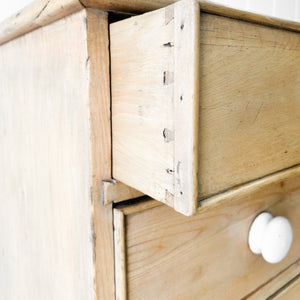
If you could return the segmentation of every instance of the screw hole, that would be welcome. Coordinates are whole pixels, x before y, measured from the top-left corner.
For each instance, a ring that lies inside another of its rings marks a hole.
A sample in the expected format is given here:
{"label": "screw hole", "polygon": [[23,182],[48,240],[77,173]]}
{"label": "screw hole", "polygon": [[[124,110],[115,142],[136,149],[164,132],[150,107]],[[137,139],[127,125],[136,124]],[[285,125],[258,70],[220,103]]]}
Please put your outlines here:
{"label": "screw hole", "polygon": [[184,24],[181,24],[180,29],[183,30],[184,28]]}

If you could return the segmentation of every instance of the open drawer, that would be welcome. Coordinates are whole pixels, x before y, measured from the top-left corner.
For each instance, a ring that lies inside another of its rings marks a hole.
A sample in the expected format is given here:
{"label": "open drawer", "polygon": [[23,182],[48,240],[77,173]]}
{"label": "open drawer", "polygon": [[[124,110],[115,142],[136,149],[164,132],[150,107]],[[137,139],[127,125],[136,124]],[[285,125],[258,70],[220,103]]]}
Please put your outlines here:
{"label": "open drawer", "polygon": [[113,177],[186,215],[193,214],[202,200],[274,174],[278,171],[297,166],[300,162],[300,36],[298,32],[253,23],[222,16],[201,12],[198,3],[193,1],[181,1],[165,8],[110,24],[111,49],[112,123],[113,166]]}

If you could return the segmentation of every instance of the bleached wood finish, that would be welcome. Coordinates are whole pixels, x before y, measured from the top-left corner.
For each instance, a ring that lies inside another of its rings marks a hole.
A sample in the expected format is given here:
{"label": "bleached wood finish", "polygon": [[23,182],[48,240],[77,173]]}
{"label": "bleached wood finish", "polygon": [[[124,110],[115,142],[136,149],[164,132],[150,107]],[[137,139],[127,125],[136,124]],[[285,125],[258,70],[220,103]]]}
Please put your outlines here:
{"label": "bleached wood finish", "polygon": [[[43,26],[81,9],[83,4],[86,7],[96,8],[110,11],[129,12],[139,13],[154,10],[168,5],[175,2],[175,0],[89,0],[36,0],[31,4],[0,24],[0,44],[8,41],[37,28]],[[276,18],[243,11],[229,7],[214,3],[213,1],[199,0],[202,10],[216,14],[228,16],[233,18],[246,20],[296,31],[300,31],[300,27],[299,23],[291,21],[283,20]]]}
{"label": "bleached wood finish", "polygon": [[111,24],[112,103],[113,161],[113,177],[172,207],[183,214],[190,215],[196,211],[197,201],[246,184],[260,183],[261,178],[300,164],[300,141],[298,137],[300,122],[299,100],[300,96],[300,34],[201,12],[198,25],[199,9],[194,1],[183,1],[163,9]]}
{"label": "bleached wood finish", "polygon": [[200,202],[197,211],[198,213],[216,208],[219,205],[224,205],[229,204],[232,200],[242,198],[253,193],[258,192],[262,190],[267,186],[271,184],[275,184],[293,177],[300,175],[300,166],[291,168],[275,173],[258,180],[253,180],[255,181],[230,189],[225,192],[208,198]]}
{"label": "bleached wood finish", "polygon": [[[112,111],[113,155],[113,177],[176,209],[185,214],[190,215],[195,211],[197,202],[197,169],[193,167],[197,164],[197,125],[198,92],[193,83],[198,80],[199,69],[198,62],[199,29],[199,7],[196,2],[184,1],[163,9],[115,23],[110,25],[111,47]],[[178,119],[178,123],[174,122],[174,118]],[[182,76],[178,77],[177,70]],[[191,63],[185,64],[188,59]]]}
{"label": "bleached wood finish", "polygon": [[83,9],[82,4],[77,0],[39,0],[31,2],[32,3],[9,18],[0,24],[0,44],[4,43],[15,38],[40,27],[47,25],[53,22],[78,11]]}
{"label": "bleached wood finish", "polygon": [[102,181],[107,180],[111,178],[111,140],[110,109],[110,85],[109,60],[108,13],[98,10],[86,9],[87,51],[87,55],[85,63],[86,69],[89,74],[87,79],[89,100],[89,115],[85,116],[90,119],[90,144],[85,146],[90,149],[91,155],[91,192],[93,211],[93,218],[92,222],[93,230],[94,252],[95,284],[95,299],[99,300],[106,299],[113,299],[114,295],[114,262],[113,229],[113,219],[112,204],[106,205],[103,204],[103,194]]}
{"label": "bleached wood finish", "polygon": [[[234,8],[230,7],[232,6],[231,1],[227,1],[226,6],[212,0],[197,0],[201,7],[201,11],[209,12],[215,14],[222,15],[237,19],[241,19],[249,21],[287,29],[295,31],[300,31],[300,25],[298,22],[290,21],[264,15],[249,12]],[[136,12],[138,13],[150,11],[164,7],[179,0],[82,0],[82,3],[86,6],[101,8],[108,10],[130,12]]]}
{"label": "bleached wood finish", "polygon": [[198,171],[196,167],[198,164],[198,128],[199,90],[198,83],[200,79],[199,53],[200,51],[200,5],[195,1],[183,1],[174,4],[174,37],[169,40],[174,43],[174,69],[173,96],[172,94],[173,108],[172,115],[174,119],[172,130],[174,131],[173,154],[173,171],[174,199],[172,205],[174,209],[187,215],[192,215],[195,211],[197,207],[198,187]]}
{"label": "bleached wood finish", "polygon": [[113,202],[117,203],[123,201],[132,199],[140,197],[142,197],[144,194],[118,181],[114,180],[110,180],[108,181],[103,181],[103,200],[105,205]]}
{"label": "bleached wood finish", "polygon": [[[0,51],[1,79],[0,87],[1,95],[1,136],[0,162],[2,175],[0,180],[2,205],[0,218],[3,230],[1,232],[2,249],[8,266],[1,267],[1,296],[8,300],[7,292],[12,298],[49,299],[114,299],[114,279],[113,224],[112,205],[103,206],[102,180],[111,178],[109,50],[107,13],[89,8],[2,46]],[[17,280],[22,283],[17,290],[14,284]]]}
{"label": "bleached wood finish", "polygon": [[90,160],[89,145],[90,141],[88,116],[89,112],[87,56],[85,10],[1,46],[0,53],[0,173],[0,250],[1,256],[0,283],[1,299],[94,299],[94,286],[92,212],[90,188]]}
{"label": "bleached wood finish", "polygon": [[[299,259],[300,235],[300,223],[299,219],[300,209],[300,175],[275,184],[270,184],[260,191],[231,201],[212,210],[190,217],[186,217],[163,205],[143,210],[143,206],[137,214],[137,208],[133,213],[122,211],[125,215],[127,278],[128,299],[142,299],[146,297],[150,299],[172,299],[176,298],[185,299],[217,299],[221,294],[223,299],[240,299],[250,294],[266,284]],[[270,211],[274,216],[281,215],[287,217],[291,222],[294,233],[294,240],[288,256],[279,264],[267,264],[262,257],[252,254],[248,246],[248,231],[255,216],[263,211]]]}
{"label": "bleached wood finish", "polygon": [[300,34],[217,16],[201,14],[201,37],[200,54],[201,78],[199,83],[200,91],[199,136],[200,143],[199,154],[199,199],[204,198],[238,185],[264,176],[300,163],[300,140],[298,136],[300,125],[300,68]]}
{"label": "bleached wood finish", "polygon": [[116,205],[116,208],[121,211],[122,211],[124,215],[139,213],[145,210],[146,210],[159,206],[163,205],[162,204],[161,202],[154,200],[146,196],[144,199],[141,199],[135,203],[130,203],[130,205],[129,205],[125,203]]}
{"label": "bleached wood finish", "polygon": [[116,285],[115,298],[117,300],[126,300],[127,298],[126,270],[126,255],[125,234],[124,213],[120,210],[114,209],[114,242],[115,248],[114,246],[115,252],[115,281]]}
{"label": "bleached wood finish", "polygon": [[300,262],[299,260],[290,266],[285,270],[281,272],[274,278],[268,282],[256,291],[252,293],[244,299],[251,300],[262,300],[266,299],[271,296],[287,284],[292,280],[299,274],[300,274]]}
{"label": "bleached wood finish", "polygon": [[[174,14],[173,7],[171,7],[125,20],[121,23],[110,24],[111,58],[112,109],[113,167],[113,177],[161,201],[172,204],[174,192],[174,178],[172,174],[174,167],[173,126],[172,118],[173,112],[172,102],[173,88],[174,60],[172,54],[174,48],[163,45],[173,41],[174,32],[173,19]],[[146,93],[151,97],[151,102],[144,103],[143,99]],[[143,70],[151,71],[151,76]],[[127,70],[125,79],[125,73],[121,70]],[[127,42],[130,36],[131,43]]]}
{"label": "bleached wood finish", "polygon": [[300,275],[298,275],[289,284],[278,291],[278,293],[274,294],[275,295],[269,297],[268,300],[294,300],[299,299],[300,291]]}

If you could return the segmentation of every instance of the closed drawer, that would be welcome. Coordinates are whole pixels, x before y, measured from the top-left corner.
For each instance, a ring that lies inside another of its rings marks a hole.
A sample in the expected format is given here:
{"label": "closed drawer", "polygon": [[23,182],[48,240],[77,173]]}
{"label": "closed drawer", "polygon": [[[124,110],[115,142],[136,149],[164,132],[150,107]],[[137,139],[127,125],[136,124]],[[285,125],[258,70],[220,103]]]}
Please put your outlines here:
{"label": "closed drawer", "polygon": [[289,283],[285,286],[283,287],[279,290],[273,295],[268,298],[268,300],[288,300],[299,299],[300,295],[300,274],[297,276]]}
{"label": "closed drawer", "polygon": [[[287,268],[280,272],[277,276],[273,278],[261,287],[249,295],[246,299],[249,300],[267,299],[269,300],[274,299],[274,297],[278,295],[282,291],[291,286],[291,284],[298,281],[298,279],[300,272],[300,260],[297,260],[297,261]],[[298,296],[297,298],[294,299],[298,299]],[[290,298],[293,299],[295,298]]]}
{"label": "closed drawer", "polygon": [[[221,299],[239,299],[250,296],[258,289],[270,281],[300,258],[300,176],[279,183],[266,186],[264,190],[256,192],[246,197],[234,197],[225,205],[221,205],[211,210],[188,217],[182,215],[156,201],[152,201],[124,207],[115,208],[115,238],[117,286],[117,295],[127,295],[129,299]],[[289,219],[293,227],[294,239],[288,255],[278,264],[269,264],[259,255],[254,255],[250,250],[248,244],[248,232],[254,218],[263,211],[267,211],[276,216],[283,216]],[[286,273],[287,278],[292,277],[295,271]],[[280,282],[285,282],[283,275]],[[263,296],[268,295],[265,290]],[[265,299],[259,297],[253,299]]]}
{"label": "closed drawer", "polygon": [[200,12],[198,4],[191,1],[183,1],[159,10],[111,24],[110,29],[111,43],[113,174],[115,178],[172,207],[186,215],[194,214],[201,200],[294,166],[300,164],[300,37],[299,33],[221,16]]}

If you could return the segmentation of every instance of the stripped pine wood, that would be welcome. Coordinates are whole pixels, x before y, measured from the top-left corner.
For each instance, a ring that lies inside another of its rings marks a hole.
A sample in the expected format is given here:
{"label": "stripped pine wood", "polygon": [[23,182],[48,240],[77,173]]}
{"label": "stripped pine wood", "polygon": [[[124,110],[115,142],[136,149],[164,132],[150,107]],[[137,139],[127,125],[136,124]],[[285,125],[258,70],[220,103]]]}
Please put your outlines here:
{"label": "stripped pine wood", "polygon": [[[1,170],[8,173],[6,180],[1,182],[1,195],[11,201],[11,206],[0,210],[6,214],[1,216],[4,230],[15,221],[20,209],[24,217],[19,217],[21,223],[15,229],[15,235],[21,235],[24,229],[29,239],[15,238],[17,243],[22,242],[19,250],[22,254],[15,254],[19,260],[25,254],[29,264],[18,262],[18,271],[14,271],[14,263],[10,265],[10,276],[4,275],[6,265],[1,273],[1,292],[6,299],[6,293],[34,299],[33,293],[46,300],[45,290],[53,292],[53,298],[80,299],[114,299],[114,279],[113,224],[112,205],[103,206],[102,180],[111,178],[110,121],[109,44],[107,13],[88,8],[9,43],[1,47],[1,65],[3,69],[0,87],[2,98],[1,109],[2,115],[1,122],[2,134],[1,139],[6,146],[1,148]],[[21,276],[32,265],[29,278],[17,289],[13,289],[11,283],[15,281],[12,276]],[[42,276],[43,262],[36,259],[36,251],[40,252],[40,257],[49,256],[52,261],[46,272],[50,276]],[[20,197],[11,193],[6,195],[4,185],[13,187],[14,180],[22,186]],[[11,251],[7,235],[2,232],[1,239],[8,244],[1,248],[4,255]],[[20,198],[29,209],[25,211],[15,202]],[[44,288],[58,278],[65,278],[60,280],[61,284]],[[58,266],[55,255],[67,256]],[[12,164],[12,157],[21,157],[16,163]],[[19,179],[14,179],[14,171],[21,174]],[[31,185],[41,185],[38,189],[32,191]],[[35,277],[39,277],[40,283],[36,288]],[[32,214],[40,216],[43,221],[34,218]],[[78,283],[76,278],[86,278]],[[41,193],[40,189],[47,190],[46,194]],[[22,230],[23,221],[28,223]],[[12,217],[12,206],[16,212]],[[33,156],[29,151],[35,151]],[[60,274],[56,274],[55,267]]]}
{"label": "stripped pine wood", "polygon": [[[142,299],[146,297],[153,300],[158,296],[163,299],[214,299],[222,295],[222,299],[240,299],[270,282],[280,285],[280,281],[291,277],[293,272],[297,272],[297,267],[291,273],[287,273],[277,280],[276,276],[286,269],[299,259],[300,235],[299,204],[300,190],[299,175],[276,184],[271,183],[262,190],[240,198],[235,199],[210,211],[204,212],[191,217],[186,217],[161,204],[145,210],[142,203],[139,212],[136,207],[133,212],[122,210],[125,215],[126,248],[127,288],[129,299]],[[255,216],[263,211],[268,211],[276,216],[281,215],[287,217],[291,222],[294,233],[294,240],[288,256],[281,262],[277,264],[267,264],[261,256],[254,255],[249,249],[247,241],[249,228]]]}
{"label": "stripped pine wood", "polygon": [[298,176],[300,173],[300,166],[290,168],[265,177],[258,180],[254,180],[253,182],[248,183],[229,190],[225,192],[208,198],[204,200],[199,202],[198,213],[202,212],[206,210],[210,210],[213,209],[219,205],[224,205],[231,202],[232,200],[244,197],[253,194],[262,190],[267,186],[271,184],[275,184],[294,177]]}
{"label": "stripped pine wood", "polygon": [[200,58],[201,72],[199,85],[200,89],[200,109],[198,130],[199,138],[199,198],[202,199],[225,190],[295,165],[300,164],[300,142],[298,135],[300,124],[300,108],[299,104],[300,94],[300,38],[299,34],[217,16],[201,14],[201,35]]}
{"label": "stripped pine wood", "polygon": [[143,211],[159,206],[160,206],[164,205],[160,202],[152,199],[146,196],[144,199],[140,199],[135,203],[130,203],[129,205],[125,203],[117,204],[116,207],[119,210],[125,215],[128,215],[142,212]]}
{"label": "stripped pine wood", "polygon": [[94,299],[93,241],[90,183],[89,122],[88,74],[86,66],[87,53],[85,11],[81,11],[1,46],[0,57],[1,70],[0,75],[0,195],[0,250],[1,254],[0,287],[2,299],[90,299]]}
{"label": "stripped pine wood", "polygon": [[198,171],[196,167],[198,164],[198,132],[199,98],[199,87],[198,85],[200,73],[199,57],[200,47],[200,5],[195,1],[186,1],[184,2],[179,2],[174,5],[174,86],[173,94],[174,110],[174,142],[173,156],[174,156],[173,166],[174,181],[174,200],[173,205],[176,211],[182,212],[186,215],[191,215],[196,211],[198,194]]}
{"label": "stripped pine wood", "polygon": [[[194,214],[197,203],[197,169],[193,166],[197,165],[197,129],[196,124],[198,120],[198,90],[195,84],[199,79],[199,10],[197,2],[182,1],[163,9],[115,23],[110,26],[111,40],[112,100],[113,166],[113,177],[131,186],[187,215]],[[187,60],[192,62],[186,65]]]}
{"label": "stripped pine wood", "polygon": [[298,299],[300,294],[300,275],[298,274],[289,284],[283,287],[276,293],[268,298],[268,300],[289,300]]}
{"label": "stripped pine wood", "polygon": [[44,26],[78,11],[84,8],[81,3],[77,0],[37,0],[39,1],[34,1],[29,5],[12,16],[0,24],[0,44],[4,43],[33,30]]}
{"label": "stripped pine wood", "polygon": [[[82,6],[111,11],[126,12],[131,12],[139,13],[161,8],[175,2],[175,0],[140,0],[136,1],[130,0],[80,0],[37,0],[11,17],[0,24],[0,44],[8,41],[35,29],[39,27],[44,26],[76,11],[82,9]],[[289,21],[276,18],[243,11],[218,4],[213,1],[199,0],[201,6],[201,10],[230,17],[278,27],[300,32],[300,26],[298,22]]]}
{"label": "stripped pine wood", "polygon": [[[173,132],[173,81],[174,67],[173,48],[167,45],[173,42],[174,32],[173,18],[174,14],[174,6],[170,7],[128,19],[110,25],[111,53],[112,108],[113,170],[113,178],[126,184],[172,206],[174,195],[174,148],[173,143],[174,139]],[[149,95],[152,100],[148,103],[143,103],[144,95]]]}
{"label": "stripped pine wood", "polygon": [[[279,20],[223,7],[206,0],[180,2],[168,7],[112,25],[112,37],[118,36],[119,40],[112,39],[112,59],[125,58],[124,72],[113,61],[112,76],[123,81],[113,93],[118,96],[128,88],[141,83],[133,94],[127,93],[131,103],[120,101],[117,105],[122,118],[131,113],[136,116],[118,128],[114,154],[125,146],[130,148],[129,154],[139,155],[138,160],[119,159],[114,172],[118,178],[120,166],[126,166],[124,173],[131,180],[146,171],[147,177],[139,176],[139,185],[131,184],[144,191],[186,215],[197,214],[188,218],[147,197],[129,204],[111,203],[142,196],[140,192],[112,179],[110,83],[108,13],[98,9],[135,13],[156,9],[175,2],[171,0],[38,0],[0,25],[0,56],[0,168],[4,176],[0,176],[0,252],[3,259],[0,271],[0,296],[6,299],[133,299],[192,299],[237,298],[248,297],[278,299],[293,299],[299,294],[300,179],[298,130],[300,126],[299,95],[299,23]],[[278,265],[269,265],[249,251],[247,243],[248,230],[255,216],[265,210],[288,218],[292,223],[295,239],[287,258]],[[232,19],[248,20],[290,30],[282,30]],[[146,100],[143,93],[150,94],[151,101],[139,106],[139,98]],[[131,58],[141,64],[128,72]],[[118,144],[118,138],[123,135],[130,139]],[[130,140],[134,135],[138,141]]]}
{"label": "stripped pine wood", "polygon": [[95,298],[100,300],[105,299],[113,299],[114,295],[114,257],[113,234],[113,219],[112,204],[105,206],[103,202],[103,192],[102,181],[107,180],[111,178],[111,145],[110,104],[110,86],[109,61],[108,13],[99,10],[87,9],[86,14],[87,40],[87,49],[88,53],[85,63],[86,68],[89,73],[88,82],[89,94],[90,143],[89,147],[91,152],[91,193],[93,209],[93,226],[95,282]]}
{"label": "stripped pine wood", "polygon": [[123,201],[132,199],[144,196],[144,194],[118,181],[114,180],[109,180],[111,181],[103,181],[103,200],[105,205],[113,202],[117,203]]}
{"label": "stripped pine wood", "polygon": [[[263,24],[280,28],[288,29],[294,31],[300,31],[300,26],[299,22],[285,20],[278,18],[250,12],[237,9],[231,7],[230,1],[227,2],[226,5],[220,3],[212,0],[197,0],[201,7],[201,10],[209,13],[221,15],[237,19],[246,20],[255,23]],[[119,11],[130,12],[134,12],[138,13],[150,11],[164,7],[173,3],[177,2],[179,0],[82,0],[82,3],[86,6],[101,8],[106,10]]]}
{"label": "stripped pine wood", "polygon": [[224,192],[224,202],[228,190],[242,188],[241,192],[247,192],[245,187],[261,184],[263,178],[289,168],[299,166],[300,142],[298,135],[300,124],[300,112],[299,107],[300,87],[300,34],[201,12],[199,25],[199,8],[195,1],[182,1],[163,9],[111,24],[112,103],[113,177],[172,207],[185,215],[191,215],[196,212],[197,202],[215,196],[221,199]]}
{"label": "stripped pine wood", "polygon": [[126,300],[127,298],[126,270],[126,255],[125,234],[124,213],[120,210],[114,209],[114,233],[115,255],[115,269],[116,295],[115,300]]}
{"label": "stripped pine wood", "polygon": [[253,300],[262,300],[266,299],[270,297],[280,289],[287,284],[292,280],[299,274],[300,274],[300,261],[298,260],[286,269],[282,271],[271,280],[261,287],[258,287],[258,289],[249,295],[242,299]]}

